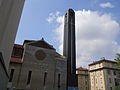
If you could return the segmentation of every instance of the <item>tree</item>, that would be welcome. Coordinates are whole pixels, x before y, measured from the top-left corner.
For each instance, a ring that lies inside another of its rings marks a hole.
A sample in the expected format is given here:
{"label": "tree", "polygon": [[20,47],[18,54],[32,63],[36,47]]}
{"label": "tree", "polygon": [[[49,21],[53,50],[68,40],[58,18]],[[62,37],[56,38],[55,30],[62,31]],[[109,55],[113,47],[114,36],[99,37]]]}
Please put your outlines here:
{"label": "tree", "polygon": [[[116,56],[115,60],[117,61],[117,68],[120,69],[120,53],[117,53]],[[116,90],[120,90],[120,85],[119,85],[114,89]]]}
{"label": "tree", "polygon": [[116,87],[115,90],[120,90],[120,85]]}
{"label": "tree", "polygon": [[116,56],[115,60],[117,61],[117,66],[119,70],[120,68],[120,53],[117,53]]}

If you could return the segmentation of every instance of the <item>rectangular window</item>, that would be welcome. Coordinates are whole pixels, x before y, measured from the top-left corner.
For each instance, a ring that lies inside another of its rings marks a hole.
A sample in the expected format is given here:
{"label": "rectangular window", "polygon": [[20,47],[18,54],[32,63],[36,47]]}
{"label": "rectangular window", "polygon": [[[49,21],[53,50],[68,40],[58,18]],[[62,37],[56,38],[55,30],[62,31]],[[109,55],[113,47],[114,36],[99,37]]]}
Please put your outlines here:
{"label": "rectangular window", "polygon": [[111,83],[111,78],[109,78],[109,82]]}
{"label": "rectangular window", "polygon": [[111,73],[111,71],[109,70],[107,70],[109,76]]}
{"label": "rectangular window", "polygon": [[31,79],[32,71],[29,71],[28,73],[27,84],[28,86],[30,83]]}
{"label": "rectangular window", "polygon": [[112,90],[112,87],[110,87],[110,90]]}
{"label": "rectangular window", "polygon": [[97,83],[97,77],[96,79],[96,85]]}
{"label": "rectangular window", "polygon": [[116,75],[116,71],[113,71],[114,75]]}
{"label": "rectangular window", "polygon": [[120,81],[120,80],[116,78],[114,79],[115,83],[115,86],[118,86]]}
{"label": "rectangular window", "polygon": [[12,82],[13,77],[14,73],[14,69],[11,69],[10,75],[9,82]]}
{"label": "rectangular window", "polygon": [[44,75],[44,87],[46,84],[47,76],[47,72],[45,72]]}
{"label": "rectangular window", "polygon": [[13,48],[12,55],[12,57],[17,57],[15,58],[19,57],[17,58],[22,58],[23,50],[24,49],[18,48]]}
{"label": "rectangular window", "polygon": [[58,75],[58,87],[60,90],[60,79],[61,75],[59,73]]}
{"label": "rectangular window", "polygon": [[120,77],[120,71],[119,73],[119,79]]}
{"label": "rectangular window", "polygon": [[85,81],[86,86],[87,85],[87,81]]}

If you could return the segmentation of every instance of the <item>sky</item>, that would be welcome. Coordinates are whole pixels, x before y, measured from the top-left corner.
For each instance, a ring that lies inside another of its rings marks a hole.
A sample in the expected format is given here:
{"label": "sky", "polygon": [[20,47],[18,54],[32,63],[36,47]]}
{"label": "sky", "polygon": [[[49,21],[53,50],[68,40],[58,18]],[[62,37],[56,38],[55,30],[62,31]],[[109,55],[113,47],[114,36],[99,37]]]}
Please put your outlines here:
{"label": "sky", "polygon": [[64,20],[64,15],[69,8],[71,8],[75,10],[75,14],[76,22],[75,20],[76,26],[76,40],[77,64],[76,62],[77,67],[87,67],[91,62],[99,60],[104,57],[107,59],[113,60],[115,58],[115,54],[120,52],[120,11],[119,13],[120,8],[119,6],[120,0],[26,0],[25,3],[18,30],[15,42],[17,44],[22,44],[24,40],[39,40],[43,37],[47,42],[55,47],[57,51],[58,52],[62,54],[63,49],[62,48],[63,44],[63,40]]}

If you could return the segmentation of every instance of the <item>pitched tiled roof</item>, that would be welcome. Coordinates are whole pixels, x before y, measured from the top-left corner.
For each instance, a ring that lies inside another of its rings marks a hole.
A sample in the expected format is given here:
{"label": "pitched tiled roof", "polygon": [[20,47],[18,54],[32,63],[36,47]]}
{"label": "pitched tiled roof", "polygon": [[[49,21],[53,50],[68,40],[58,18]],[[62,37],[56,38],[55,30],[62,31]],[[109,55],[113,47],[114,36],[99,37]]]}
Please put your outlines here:
{"label": "pitched tiled roof", "polygon": [[56,49],[51,45],[48,43],[42,38],[41,40],[35,41],[27,44],[32,45],[38,47],[46,48],[54,50]]}
{"label": "pitched tiled roof", "polygon": [[88,69],[86,68],[80,67],[75,70],[84,71],[88,71]]}
{"label": "pitched tiled roof", "polygon": [[56,56],[54,57],[59,58],[63,58],[64,59],[66,57],[62,55],[57,52],[56,51]]}
{"label": "pitched tiled roof", "polygon": [[23,48],[23,45],[15,44],[14,43],[14,47],[19,48]]}
{"label": "pitched tiled roof", "polygon": [[22,63],[22,59],[20,58],[16,58],[12,57],[10,60],[10,62],[17,63]]}
{"label": "pitched tiled roof", "polygon": [[23,45],[27,43],[35,42],[35,40],[24,40],[24,41]]}
{"label": "pitched tiled roof", "polygon": [[[28,43],[26,44],[38,46],[40,47],[47,48],[55,50],[55,48],[51,45],[47,43],[44,39],[42,39],[38,41],[30,40],[25,40],[23,44],[23,45],[16,44],[14,44],[14,47],[17,48],[22,48],[20,49],[25,48],[23,46],[24,44]],[[18,63],[22,63],[23,62],[21,58],[13,56],[12,56],[10,60],[10,62]],[[64,56],[56,52],[56,53],[55,57],[58,58],[63,58],[61,59],[66,58]]]}
{"label": "pitched tiled roof", "polygon": [[97,64],[104,62],[114,63],[118,63],[114,60],[115,61],[103,59],[102,60],[96,61],[90,64],[89,65],[89,66]]}

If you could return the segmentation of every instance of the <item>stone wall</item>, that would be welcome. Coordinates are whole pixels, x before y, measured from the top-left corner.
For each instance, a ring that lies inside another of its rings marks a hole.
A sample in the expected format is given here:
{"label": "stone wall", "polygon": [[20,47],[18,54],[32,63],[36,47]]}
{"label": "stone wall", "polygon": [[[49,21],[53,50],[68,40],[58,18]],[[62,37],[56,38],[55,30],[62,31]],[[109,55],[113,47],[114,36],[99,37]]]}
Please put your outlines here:
{"label": "stone wall", "polygon": [[[0,60],[0,90],[5,90],[7,88],[7,84],[8,78],[6,74],[7,71],[5,70],[8,70],[10,56],[11,56],[12,49],[14,42],[17,31],[17,30],[19,23],[21,15],[22,9],[23,9],[24,1],[25,0],[0,0],[0,51],[2,54],[3,60]],[[4,64],[4,68],[3,66]]]}
{"label": "stone wall", "polygon": [[[3,58],[1,52],[0,54],[0,90],[6,90],[7,89],[6,85],[7,87],[8,78],[9,78],[6,67],[5,66]],[[1,74],[1,72],[2,72],[2,73]]]}
{"label": "stone wall", "polygon": [[[67,80],[66,82],[67,78],[67,61],[64,57],[64,59],[58,58],[56,58],[56,69],[55,73],[56,71],[55,76],[55,89],[53,90],[66,90],[66,84]],[[59,77],[59,75],[60,75],[60,76]],[[58,80],[59,79],[61,80]]]}

